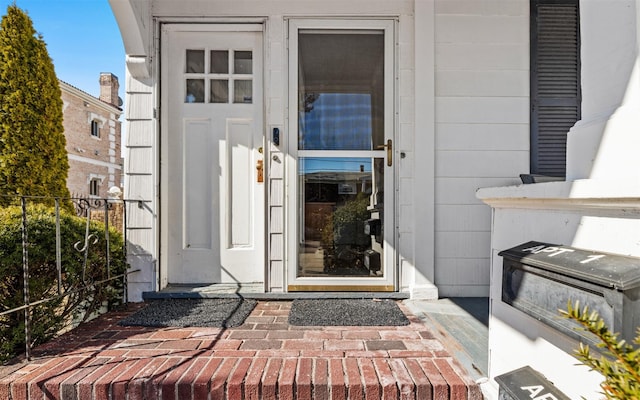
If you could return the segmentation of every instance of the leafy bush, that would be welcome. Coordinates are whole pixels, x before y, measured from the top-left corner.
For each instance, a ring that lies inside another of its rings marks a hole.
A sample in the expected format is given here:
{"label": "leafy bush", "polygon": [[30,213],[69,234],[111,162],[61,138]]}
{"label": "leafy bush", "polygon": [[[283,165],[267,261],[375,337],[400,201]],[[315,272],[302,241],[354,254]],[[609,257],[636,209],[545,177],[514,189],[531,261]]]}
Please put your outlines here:
{"label": "leafy bush", "polygon": [[[586,306],[581,310],[578,302],[573,305],[569,302],[567,311],[561,311],[564,316],[573,320],[580,324],[584,330],[596,335],[600,341],[596,346],[602,350],[602,355],[596,358],[591,352],[589,346],[581,343],[575,354],[581,362],[592,369],[601,373],[605,379],[600,385],[607,399],[640,400],[640,349],[617,338],[618,333],[611,333],[596,311],[590,312]],[[640,327],[633,342],[636,346],[640,346]]]}
{"label": "leafy bush", "polygon": [[[122,291],[122,280],[115,280],[102,284],[93,284],[107,278],[105,231],[104,224],[91,220],[89,227],[91,238],[87,255],[86,268],[83,268],[85,254],[75,249],[82,248],[85,242],[86,220],[62,211],[60,217],[62,276],[61,289],[69,295],[33,307],[31,315],[31,335],[32,345],[40,344],[57,335],[71,320],[84,321],[101,308],[106,301],[110,306],[119,301],[119,296]],[[54,209],[41,205],[30,205],[27,209],[29,284],[30,302],[58,295],[56,258],[56,230]],[[10,206],[0,209],[0,309],[6,310],[24,305],[22,231],[22,215],[20,207]],[[20,311],[0,317],[0,362],[9,359],[24,350],[24,312]],[[114,229],[109,229],[110,245],[110,271],[112,276],[123,273],[126,269],[123,236]],[[85,283],[89,288],[83,290]]]}

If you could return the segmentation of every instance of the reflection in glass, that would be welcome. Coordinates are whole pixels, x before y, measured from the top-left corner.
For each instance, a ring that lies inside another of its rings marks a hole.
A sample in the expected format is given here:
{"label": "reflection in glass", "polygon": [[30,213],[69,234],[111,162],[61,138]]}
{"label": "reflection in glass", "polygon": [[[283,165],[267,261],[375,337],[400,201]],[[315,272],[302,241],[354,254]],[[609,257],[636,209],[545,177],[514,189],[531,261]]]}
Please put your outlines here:
{"label": "reflection in glass", "polygon": [[234,62],[234,74],[252,74],[252,51],[235,51],[234,54],[235,57]]}
{"label": "reflection in glass", "polygon": [[234,80],[234,103],[252,103],[252,80]]}
{"label": "reflection in glass", "polygon": [[308,93],[308,98],[314,100],[305,105],[304,119],[301,123],[305,130],[300,133],[300,149],[347,150],[357,150],[372,149],[372,142],[371,95],[356,93]]}
{"label": "reflection in glass", "polygon": [[339,33],[332,31],[324,33],[302,31],[299,36],[299,79],[298,83],[299,143],[299,150],[372,150],[384,143],[384,36],[383,31]]}
{"label": "reflection in glass", "polygon": [[380,158],[323,158],[301,157],[299,161],[299,178],[301,189],[299,202],[301,241],[298,253],[298,277],[345,276],[366,276],[379,277],[384,274],[381,265],[383,258],[382,221],[383,215],[384,160]]}
{"label": "reflection in glass", "polygon": [[229,52],[226,50],[212,50],[210,53],[210,72],[213,73],[227,74],[229,71]]}
{"label": "reflection in glass", "polygon": [[186,79],[186,88],[185,103],[204,103],[204,96],[205,92],[204,85],[204,79]]}
{"label": "reflection in glass", "polygon": [[187,49],[186,52],[186,68],[185,73],[204,73],[204,50],[191,50]]}
{"label": "reflection in glass", "polygon": [[229,95],[228,80],[221,80],[211,79],[210,82],[210,103],[229,103]]}

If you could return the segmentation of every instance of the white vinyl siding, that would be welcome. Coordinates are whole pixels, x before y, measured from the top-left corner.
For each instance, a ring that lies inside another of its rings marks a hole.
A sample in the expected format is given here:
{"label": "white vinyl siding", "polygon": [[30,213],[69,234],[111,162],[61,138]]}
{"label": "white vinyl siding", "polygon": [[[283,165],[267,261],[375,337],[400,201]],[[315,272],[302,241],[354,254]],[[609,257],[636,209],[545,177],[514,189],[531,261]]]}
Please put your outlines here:
{"label": "white vinyl siding", "polygon": [[475,192],[479,187],[517,184],[519,174],[529,172],[529,40],[528,36],[529,2],[525,0],[482,2],[482,7],[474,7],[475,2],[454,2],[438,0],[435,5],[435,208],[435,280],[440,296],[486,296],[489,292],[491,210],[475,198]]}
{"label": "white vinyl siding", "polygon": [[132,270],[141,270],[128,276],[130,301],[140,301],[142,291],[151,291],[156,289],[156,278],[155,261],[157,256],[155,231],[157,222],[155,212],[155,187],[156,155],[155,129],[156,125],[153,116],[153,96],[150,82],[142,82],[127,75],[126,95],[127,101],[126,117],[128,125],[125,148],[125,199],[135,199],[141,202],[127,202],[127,232],[129,260]]}

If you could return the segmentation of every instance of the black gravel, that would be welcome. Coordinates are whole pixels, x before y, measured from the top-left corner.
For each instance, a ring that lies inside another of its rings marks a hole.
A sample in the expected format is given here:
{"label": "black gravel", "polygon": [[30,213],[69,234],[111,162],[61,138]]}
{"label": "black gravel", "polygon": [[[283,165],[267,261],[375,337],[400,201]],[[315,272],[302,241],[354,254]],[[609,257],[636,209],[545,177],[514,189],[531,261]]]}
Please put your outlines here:
{"label": "black gravel", "polygon": [[289,324],[297,326],[408,326],[409,322],[394,300],[363,299],[318,299],[316,300],[297,300],[293,302],[289,318]]}
{"label": "black gravel", "polygon": [[240,326],[257,304],[257,300],[235,298],[233,299],[168,299],[151,301],[149,305],[119,322],[120,325],[127,326],[172,327],[213,327],[226,328]]}

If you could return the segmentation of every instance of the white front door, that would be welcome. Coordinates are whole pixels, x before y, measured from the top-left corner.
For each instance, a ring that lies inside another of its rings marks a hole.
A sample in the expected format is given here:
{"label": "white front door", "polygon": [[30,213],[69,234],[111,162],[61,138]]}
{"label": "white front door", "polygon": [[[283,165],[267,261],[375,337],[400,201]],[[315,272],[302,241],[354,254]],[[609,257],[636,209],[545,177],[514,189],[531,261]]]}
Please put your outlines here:
{"label": "white front door", "polygon": [[262,169],[263,153],[262,25],[164,24],[162,28],[161,45],[161,110],[162,118],[161,135],[162,253],[162,286],[170,284],[247,283],[264,282],[265,261],[264,236],[264,175]]}

